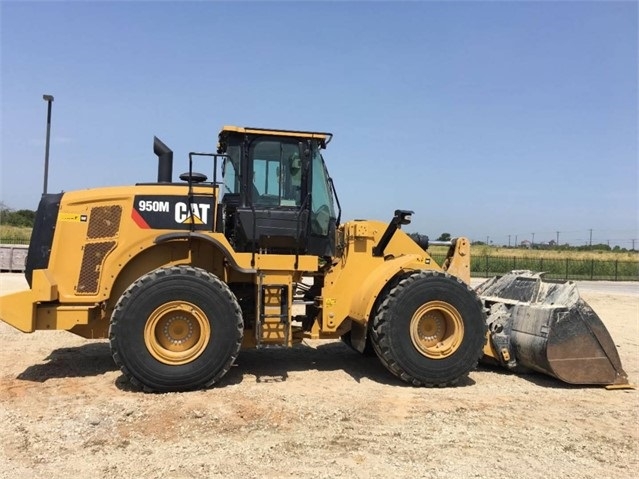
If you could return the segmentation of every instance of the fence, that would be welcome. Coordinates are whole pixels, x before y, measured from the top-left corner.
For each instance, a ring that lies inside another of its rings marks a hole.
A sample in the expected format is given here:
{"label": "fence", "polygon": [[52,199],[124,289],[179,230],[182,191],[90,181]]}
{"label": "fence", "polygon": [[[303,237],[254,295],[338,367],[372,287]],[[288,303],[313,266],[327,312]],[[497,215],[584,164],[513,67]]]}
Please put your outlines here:
{"label": "fence", "polygon": [[0,244],[5,245],[29,245],[29,240],[27,239],[5,238],[0,238]]}
{"label": "fence", "polygon": [[[631,261],[584,259],[557,259],[497,256],[484,255],[480,256],[471,256],[471,272],[474,277],[489,277],[506,273],[512,270],[529,270],[546,273],[545,277],[550,279],[569,280],[601,280],[624,281],[639,281],[639,262]],[[434,259],[441,264],[444,258],[433,255]]]}

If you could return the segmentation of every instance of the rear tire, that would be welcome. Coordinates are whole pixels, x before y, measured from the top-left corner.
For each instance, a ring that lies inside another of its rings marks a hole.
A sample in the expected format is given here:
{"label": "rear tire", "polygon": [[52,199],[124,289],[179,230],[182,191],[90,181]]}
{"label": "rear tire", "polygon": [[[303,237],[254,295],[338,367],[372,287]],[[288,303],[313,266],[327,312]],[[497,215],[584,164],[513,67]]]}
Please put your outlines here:
{"label": "rear tire", "polygon": [[116,363],[133,384],[147,391],[165,392],[190,390],[209,386],[218,381],[230,368],[238,355],[243,335],[243,321],[240,308],[235,297],[228,287],[214,275],[202,269],[186,266],[173,266],[152,271],[135,281],[123,294],[116,305],[112,315],[109,335],[112,354]]}
{"label": "rear tire", "polygon": [[454,384],[476,367],[477,363],[483,352],[487,330],[485,313],[481,301],[474,291],[459,279],[442,272],[423,271],[414,273],[400,281],[387,295],[379,306],[373,321],[371,340],[376,353],[387,369],[402,380],[417,386],[445,386]]}

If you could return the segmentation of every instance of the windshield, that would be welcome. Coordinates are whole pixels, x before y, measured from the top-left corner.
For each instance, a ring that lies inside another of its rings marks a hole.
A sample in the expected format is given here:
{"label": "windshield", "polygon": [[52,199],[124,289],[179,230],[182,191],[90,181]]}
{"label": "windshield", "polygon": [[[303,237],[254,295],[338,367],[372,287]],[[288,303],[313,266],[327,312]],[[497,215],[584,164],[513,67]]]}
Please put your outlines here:
{"label": "windshield", "polygon": [[311,230],[314,235],[328,236],[331,219],[335,220],[336,218],[333,195],[328,175],[322,156],[317,148],[313,148],[312,165],[312,184],[311,189],[312,193],[311,212]]}

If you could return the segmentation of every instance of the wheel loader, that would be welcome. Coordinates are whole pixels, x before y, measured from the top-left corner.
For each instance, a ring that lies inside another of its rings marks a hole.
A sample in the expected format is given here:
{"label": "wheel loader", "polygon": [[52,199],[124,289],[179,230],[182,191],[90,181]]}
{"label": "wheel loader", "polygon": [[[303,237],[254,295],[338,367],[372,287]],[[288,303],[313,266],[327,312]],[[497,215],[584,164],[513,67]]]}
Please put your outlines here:
{"label": "wheel loader", "polygon": [[331,133],[226,126],[220,131],[216,153],[189,153],[188,170],[173,180],[173,151],[154,137],[154,152],[158,157],[157,181],[42,195],[24,269],[29,289],[0,298],[0,319],[22,331],[66,330],[86,338],[108,338],[115,363],[137,388],[147,391],[182,391],[209,387],[225,376],[243,348],[287,348],[308,339],[339,338],[361,353],[375,353],[391,374],[415,386],[452,386],[476,367],[480,359],[517,372],[534,370],[570,383],[622,386],[628,383],[613,341],[600,319],[580,298],[573,284],[545,282],[539,274],[518,271],[489,281],[475,292],[470,286],[470,245],[467,238],[453,238],[441,266],[429,255],[427,238],[416,243],[400,228],[410,223],[413,211],[397,209],[389,222],[362,220],[341,222],[341,206],[321,153],[333,138]]}

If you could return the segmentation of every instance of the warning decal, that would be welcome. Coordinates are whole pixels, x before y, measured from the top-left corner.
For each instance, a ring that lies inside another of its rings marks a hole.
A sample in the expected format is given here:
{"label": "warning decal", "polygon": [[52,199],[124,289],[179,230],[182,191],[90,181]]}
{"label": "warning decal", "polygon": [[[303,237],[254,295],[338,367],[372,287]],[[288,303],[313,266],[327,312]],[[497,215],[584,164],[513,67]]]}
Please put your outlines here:
{"label": "warning decal", "polygon": [[86,214],[66,213],[62,212],[58,214],[58,221],[77,222],[85,222],[88,220],[88,216]]}

